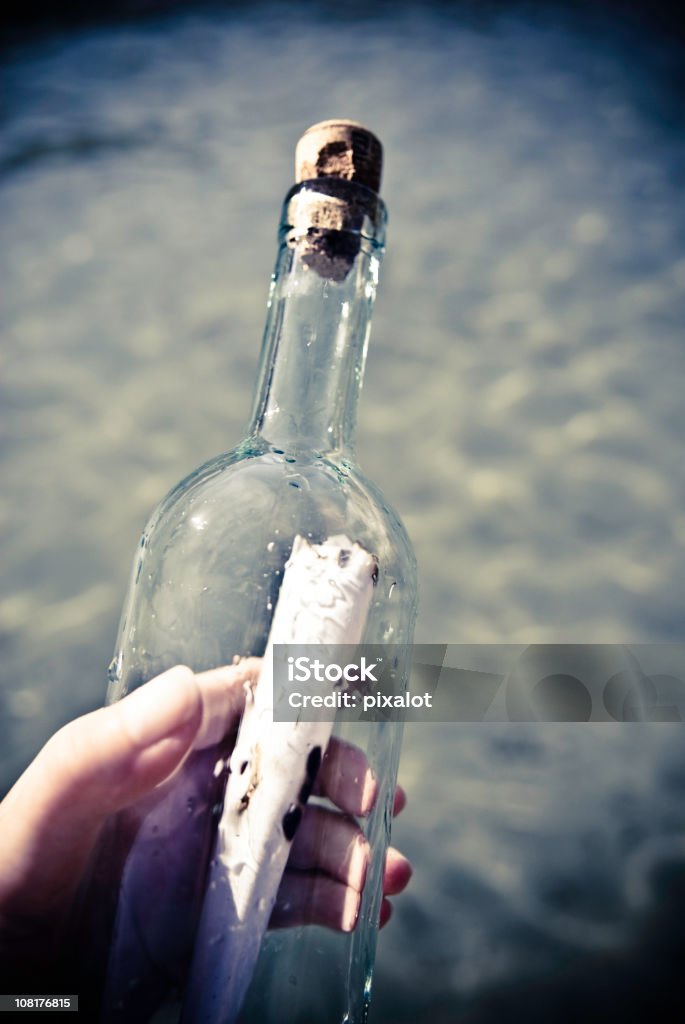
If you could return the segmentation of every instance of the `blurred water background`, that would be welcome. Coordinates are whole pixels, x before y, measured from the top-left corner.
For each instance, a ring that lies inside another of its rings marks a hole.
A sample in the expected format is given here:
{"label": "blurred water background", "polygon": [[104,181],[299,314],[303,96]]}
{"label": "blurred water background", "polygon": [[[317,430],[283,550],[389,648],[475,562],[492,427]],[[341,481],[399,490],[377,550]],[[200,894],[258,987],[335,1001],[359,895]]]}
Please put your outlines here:
{"label": "blurred water background", "polygon": [[[182,6],[141,16],[134,3],[101,11],[98,25],[77,16],[15,27],[5,59],[0,145],[2,252],[1,448],[0,744],[5,788],[58,724],[101,703],[121,603],[138,534],[155,502],[187,471],[240,439],[248,415],[281,198],[292,181],[292,145],[306,125],[331,115],[363,119],[385,142],[389,243],[362,403],[360,461],[403,516],[416,546],[423,586],[417,640],[436,643],[680,641],[685,610],[685,475],[683,471],[685,230],[681,44],[660,21],[626,15],[626,5],[244,5]],[[395,841],[415,860],[415,880],[380,943],[373,1022],[519,1021],[674,1020],[665,1007],[685,946],[685,751],[680,726],[413,725],[406,730],[402,775],[412,801],[395,829]]]}

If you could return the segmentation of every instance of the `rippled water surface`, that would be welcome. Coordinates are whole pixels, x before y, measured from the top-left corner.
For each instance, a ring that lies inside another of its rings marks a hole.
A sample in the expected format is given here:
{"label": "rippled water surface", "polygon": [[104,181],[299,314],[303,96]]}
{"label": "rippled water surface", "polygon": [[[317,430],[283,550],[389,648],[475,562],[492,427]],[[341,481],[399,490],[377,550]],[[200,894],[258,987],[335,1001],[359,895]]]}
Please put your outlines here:
{"label": "rippled water surface", "polygon": [[[290,184],[292,144],[307,124],[335,114],[364,120],[384,139],[387,163],[384,192],[390,211],[389,248],[375,322],[360,423],[360,461],[405,518],[419,557],[423,596],[416,639],[428,642],[679,641],[685,610],[685,476],[683,469],[685,233],[682,122],[670,75],[678,54],[666,40],[602,18],[591,23],[511,12],[472,23],[439,10],[398,8],[393,16],[327,20],[286,5],[219,14],[199,13],[35,37],[10,52],[0,139],[0,214],[4,223],[0,552],[2,558],[0,740],[6,784],[58,724],[99,703],[137,533],[157,499],[188,470],[240,439],[248,413],[281,198]],[[415,880],[381,943],[373,1020],[387,1022],[606,1020],[614,1011],[643,1020],[639,992],[664,993],[684,937],[678,911],[685,897],[685,758],[679,726],[426,726],[408,728],[402,770],[411,799],[395,838],[415,861]]]}

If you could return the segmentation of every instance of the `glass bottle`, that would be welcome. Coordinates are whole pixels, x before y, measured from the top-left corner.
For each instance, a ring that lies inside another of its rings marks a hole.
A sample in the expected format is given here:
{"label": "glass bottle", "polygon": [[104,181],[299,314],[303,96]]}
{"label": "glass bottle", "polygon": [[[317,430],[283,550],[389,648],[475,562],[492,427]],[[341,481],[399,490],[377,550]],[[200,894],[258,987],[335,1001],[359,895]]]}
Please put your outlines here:
{"label": "glass bottle", "polygon": [[[307,131],[298,150],[298,182],[285,197],[252,417],[245,441],[194,471],[167,495],[149,520],[139,544],[109,676],[108,702],[115,701],[177,663],[199,671],[231,663],[236,656],[263,655],[286,564],[297,535],[316,543],[343,533],[374,554],[379,571],[363,639],[371,644],[398,644],[400,673],[406,674],[416,606],[416,568],[411,545],[397,516],[356,464],[353,441],[372,313],[384,243],[386,213],[377,191],[380,175],[380,143],[366,130],[350,122],[326,122]],[[165,814],[149,804],[122,812],[106,824],[80,918],[89,938],[80,950],[81,967],[105,1020],[178,1020],[212,850],[223,777],[215,772],[227,749],[220,745],[192,752],[172,781]],[[333,733],[363,749],[379,785],[373,811],[358,821],[372,851],[356,926],[346,933],[310,926],[268,931],[239,1020],[248,1022],[361,1022],[367,1018],[384,866],[401,740],[400,722],[336,722]],[[153,920],[134,957],[119,956],[112,940],[123,913],[133,914],[138,931],[143,914]],[[130,866],[135,854],[144,865],[136,877]],[[193,1021],[193,1008],[185,1005],[183,1020]]]}

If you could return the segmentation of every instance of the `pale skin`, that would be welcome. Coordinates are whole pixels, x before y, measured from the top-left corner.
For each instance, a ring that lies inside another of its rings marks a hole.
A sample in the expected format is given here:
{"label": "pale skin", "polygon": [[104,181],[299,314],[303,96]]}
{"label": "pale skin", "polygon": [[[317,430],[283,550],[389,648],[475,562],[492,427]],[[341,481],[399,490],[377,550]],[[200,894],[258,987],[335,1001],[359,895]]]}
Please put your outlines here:
{"label": "pale skin", "polygon": [[[0,804],[0,958],[49,960],[60,933],[104,823],[109,816],[159,793],[192,751],[198,751],[235,732],[244,704],[246,688],[259,670],[259,659],[247,659],[240,664],[197,674],[180,665],[111,706],[103,708],[70,722],[51,738]],[[368,846],[354,818],[367,816],[376,801],[377,783],[360,749],[333,739],[321,767],[314,792],[327,797],[339,811],[309,806],[296,836],[271,920],[272,928],[312,923],[347,932],[354,927],[368,862]],[[380,925],[387,923],[392,909],[388,897],[402,892],[412,875],[409,861],[391,846],[386,857]],[[407,798],[399,786],[394,798],[394,814],[401,812]]]}

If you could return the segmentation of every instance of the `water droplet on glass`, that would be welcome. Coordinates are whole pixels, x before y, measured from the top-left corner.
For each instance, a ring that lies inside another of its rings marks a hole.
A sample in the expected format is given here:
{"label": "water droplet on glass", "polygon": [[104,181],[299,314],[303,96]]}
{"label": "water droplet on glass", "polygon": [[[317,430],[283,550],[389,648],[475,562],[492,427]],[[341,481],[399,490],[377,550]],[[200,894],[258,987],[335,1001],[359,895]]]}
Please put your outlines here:
{"label": "water droplet on glass", "polygon": [[271,552],[274,550],[275,546],[275,542],[272,541],[267,544],[267,551]]}

